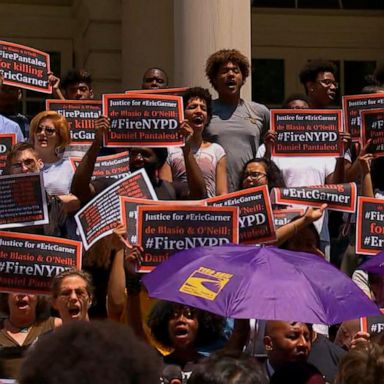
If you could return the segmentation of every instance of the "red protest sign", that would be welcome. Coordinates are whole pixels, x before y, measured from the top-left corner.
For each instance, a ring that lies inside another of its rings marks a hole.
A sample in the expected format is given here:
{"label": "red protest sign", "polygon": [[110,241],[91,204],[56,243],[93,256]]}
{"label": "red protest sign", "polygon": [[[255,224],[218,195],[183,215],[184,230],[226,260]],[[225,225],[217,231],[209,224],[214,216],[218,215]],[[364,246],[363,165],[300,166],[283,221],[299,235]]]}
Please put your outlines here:
{"label": "red protest sign", "polygon": [[144,248],[143,261],[139,270],[142,272],[148,272],[152,270],[159,264],[167,259],[172,253],[182,250],[202,246],[214,246],[238,242],[238,207],[204,207],[182,206],[173,205],[175,206],[138,206],[138,243]]}
{"label": "red protest sign", "polygon": [[48,81],[48,72],[50,72],[50,59],[47,53],[25,46],[13,43],[2,41],[0,41],[0,71],[4,78],[4,84],[45,93],[51,93],[52,91],[51,86]]}
{"label": "red protest sign", "polygon": [[363,110],[360,112],[361,124],[361,132],[362,146],[366,145],[368,140],[371,139],[371,142],[369,146],[369,152],[373,154],[375,157],[384,156],[384,109]]}
{"label": "red protest sign", "polygon": [[101,101],[91,100],[46,100],[46,109],[48,110],[55,111],[67,119],[71,138],[71,145],[79,145],[90,144],[94,141],[95,135],[95,120],[101,115],[102,109],[102,105]]}
{"label": "red protest sign", "polygon": [[358,202],[356,222],[356,253],[371,255],[375,255],[384,248],[384,199],[377,199],[365,197],[359,197]]}
{"label": "red protest sign", "polygon": [[[120,179],[125,177],[130,174],[129,167],[129,152],[125,151],[117,154],[106,156],[97,157],[96,160],[92,176],[92,180],[99,178],[107,178]],[[82,158],[70,157],[71,164],[74,171],[75,172],[77,168],[81,161]]]}
{"label": "red protest sign", "polygon": [[[137,207],[143,205],[175,205],[175,201],[155,200],[151,200],[120,196],[121,218],[121,222],[125,225],[127,229],[128,241],[131,244],[137,244],[137,219],[138,215],[137,211]],[[203,206],[206,204],[205,201],[178,201],[177,204],[179,206]]]}
{"label": "red protest sign", "polygon": [[151,183],[147,175],[142,168],[123,179],[117,181],[99,194],[82,208],[75,216],[75,217],[85,249],[88,250],[95,242],[112,233],[113,229],[117,226],[120,219],[120,196],[128,196],[151,199],[157,199]]}
{"label": "red protest sign", "polygon": [[384,309],[379,309],[382,313],[382,315],[375,316],[361,317],[360,320],[360,329],[361,331],[369,333],[370,335],[377,334],[384,332]]}
{"label": "red protest sign", "polygon": [[384,93],[378,93],[376,94],[370,94],[350,95],[342,97],[342,101],[344,116],[345,130],[351,133],[352,139],[355,141],[359,141],[360,137],[361,124],[360,117],[360,111],[369,109],[384,108]]}
{"label": "red protest sign", "polygon": [[63,271],[72,267],[81,268],[81,243],[77,241],[53,237],[10,232],[0,232],[0,291],[21,292],[39,294],[46,294],[50,293],[51,279],[55,276]]}
{"label": "red protest sign", "polygon": [[289,208],[285,209],[273,210],[273,215],[274,225],[276,229],[287,224],[291,222],[291,220],[298,216],[302,216],[305,212],[304,209],[294,208]]}
{"label": "red protest sign", "polygon": [[108,94],[103,96],[103,115],[108,116],[111,121],[111,126],[104,138],[104,144],[108,147],[143,146],[157,147],[172,146],[183,146],[183,141],[178,131],[179,122],[183,120],[183,109],[182,98],[178,96],[142,94]]}
{"label": "red protest sign", "polygon": [[45,191],[43,187],[43,183],[42,174],[16,174],[18,175],[0,176],[0,228],[4,229],[8,228],[47,224],[49,222]]}
{"label": "red protest sign", "polygon": [[276,238],[273,221],[271,205],[267,186],[261,186],[210,198],[206,200],[208,206],[235,206],[239,208],[239,239],[240,243],[263,243],[275,240]]}
{"label": "red protest sign", "polygon": [[134,94],[132,93],[139,94],[159,94],[168,95],[183,96],[184,94],[188,89],[187,87],[179,87],[177,88],[166,88],[152,89],[148,89],[142,90],[144,89],[137,90],[133,90],[125,91],[126,94]]}
{"label": "red protest sign", "polygon": [[6,167],[6,160],[7,154],[11,147],[16,144],[16,135],[15,133],[11,133],[9,134],[0,134],[0,175],[2,175]]}
{"label": "red protest sign", "polygon": [[342,114],[341,110],[313,110],[307,109],[303,110],[295,109],[277,109],[271,111],[271,130],[276,131],[276,140],[273,146],[272,152],[272,156],[340,156],[343,152],[343,147],[338,135],[342,130]]}
{"label": "red protest sign", "polygon": [[355,183],[348,183],[344,184],[334,184],[315,186],[280,188],[273,188],[276,204],[291,205],[293,204],[306,205],[314,207],[319,207],[326,202],[328,205],[328,209],[343,212],[355,212],[357,192]]}

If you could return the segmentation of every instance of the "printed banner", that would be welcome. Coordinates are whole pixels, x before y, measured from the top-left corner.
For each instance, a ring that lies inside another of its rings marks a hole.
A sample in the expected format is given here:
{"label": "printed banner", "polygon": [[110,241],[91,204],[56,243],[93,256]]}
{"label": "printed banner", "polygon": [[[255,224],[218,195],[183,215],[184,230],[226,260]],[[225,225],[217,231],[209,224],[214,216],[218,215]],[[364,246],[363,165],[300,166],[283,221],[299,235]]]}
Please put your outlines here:
{"label": "printed banner", "polygon": [[151,89],[147,89],[133,90],[125,91],[126,94],[161,94],[166,95],[183,96],[184,94],[189,88],[185,87],[180,87],[178,88],[167,88]]}
{"label": "printed banner", "polygon": [[356,222],[356,253],[370,255],[375,255],[384,248],[384,199],[377,199],[365,197],[359,197],[358,202]]}
{"label": "printed banner", "polygon": [[67,119],[70,131],[71,141],[71,145],[77,145],[92,144],[95,138],[95,122],[98,117],[100,117],[102,110],[102,102],[93,100],[46,100],[46,110],[55,111]]}
{"label": "printed banner", "polygon": [[29,47],[4,41],[0,41],[0,71],[4,78],[4,84],[45,93],[52,93],[51,87],[48,81],[48,72],[50,72],[50,61],[49,54],[43,52]]}
{"label": "printed banner", "polygon": [[360,111],[370,109],[384,108],[384,93],[378,93],[376,94],[366,94],[343,96],[342,98],[342,102],[344,114],[344,118],[345,130],[351,133],[352,139],[355,141],[359,141],[361,134],[360,132],[361,128]]}
{"label": "printed banner", "polygon": [[291,222],[292,219],[298,216],[302,216],[305,212],[304,209],[288,208],[289,209],[285,209],[273,210],[273,215],[274,225],[276,229],[281,227]]}
{"label": "printed banner", "polygon": [[43,185],[43,177],[41,173],[38,174],[20,174],[0,177],[0,229],[46,224],[49,222],[47,205],[46,200],[46,194]]}
{"label": "printed banner", "polygon": [[364,317],[360,318],[360,330],[364,332],[367,332],[372,335],[382,333],[384,330],[384,309],[380,309],[383,315]]}
{"label": "printed banner", "polygon": [[[129,152],[125,151],[114,155],[107,156],[97,157],[95,164],[94,169],[92,176],[92,180],[99,178],[107,178],[120,179],[124,178],[130,174],[129,167]],[[81,158],[71,157],[69,159],[71,162],[74,172],[75,172],[77,168],[81,161]]]}
{"label": "printed banner", "polygon": [[182,98],[178,96],[160,95],[132,94],[107,94],[103,96],[103,115],[108,116],[111,121],[111,126],[104,138],[104,143],[106,147],[143,146],[156,147],[173,146],[182,146],[184,142],[179,133],[178,128],[179,122],[183,120],[183,107]]}
{"label": "printed banner", "polygon": [[273,221],[271,205],[267,186],[261,186],[227,194],[210,198],[206,200],[208,206],[234,206],[239,207],[239,239],[240,243],[265,243],[276,239]]}
{"label": "printed banner", "polygon": [[50,294],[51,279],[58,274],[67,269],[74,267],[81,268],[81,243],[77,241],[53,237],[0,231],[0,291],[20,292],[40,294]]}
{"label": "printed banner", "polygon": [[342,130],[342,110],[314,110],[306,109],[302,110],[296,109],[271,110],[271,130],[276,131],[276,141],[273,147],[272,156],[331,156],[335,157],[343,154],[343,146],[339,138],[339,134]]}
{"label": "printed banner", "polygon": [[6,167],[6,160],[7,154],[11,147],[16,144],[16,135],[15,133],[12,133],[8,134],[0,134],[0,175],[2,175],[3,174]]}
{"label": "printed banner", "polygon": [[112,185],[100,193],[80,210],[75,216],[76,221],[81,235],[84,247],[87,251],[95,242],[112,233],[120,220],[120,196],[126,196],[157,200],[156,194],[148,177],[144,169],[140,169],[123,179],[117,181]]}
{"label": "printed banner", "polygon": [[[122,196],[120,197],[121,217],[121,222],[125,225],[127,229],[128,241],[131,245],[137,244],[137,220],[138,218],[137,207],[143,205],[175,205],[175,201],[155,200],[150,200],[134,198]],[[204,206],[207,204],[202,200],[194,201],[178,201],[177,204],[179,206]]]}
{"label": "printed banner", "polygon": [[345,184],[335,184],[301,187],[279,188],[273,188],[273,192],[275,198],[274,202],[277,204],[289,205],[294,204],[306,205],[314,207],[319,207],[326,202],[328,205],[328,209],[343,212],[355,212],[356,206],[356,198],[357,196],[355,183],[347,183]]}
{"label": "printed banner", "polygon": [[162,207],[154,206],[138,206],[138,243],[144,248],[143,261],[139,270],[141,272],[148,272],[152,270],[159,264],[167,259],[173,253],[178,251],[195,247],[206,246],[217,246],[225,244],[238,242],[238,207],[191,207],[174,205]]}
{"label": "printed banner", "polygon": [[361,132],[362,146],[365,146],[368,140],[371,139],[371,142],[369,148],[369,152],[375,155],[375,157],[384,156],[384,109],[374,109],[372,110],[364,110],[360,112],[361,124],[362,128]]}

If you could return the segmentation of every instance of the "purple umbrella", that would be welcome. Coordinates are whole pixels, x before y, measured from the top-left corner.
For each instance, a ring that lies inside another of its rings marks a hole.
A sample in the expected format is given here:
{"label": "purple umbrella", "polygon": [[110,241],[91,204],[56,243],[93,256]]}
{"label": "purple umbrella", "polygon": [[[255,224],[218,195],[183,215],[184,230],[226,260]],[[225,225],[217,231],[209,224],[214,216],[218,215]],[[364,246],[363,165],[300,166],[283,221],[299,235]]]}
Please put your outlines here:
{"label": "purple umbrella", "polygon": [[312,323],[332,324],[365,316],[380,314],[379,310],[355,284],[351,279],[318,256],[300,252],[294,252],[271,247],[240,246],[231,245],[227,246],[195,248],[176,253],[152,272],[144,277],[143,281],[151,297],[185,304],[231,318],[252,318],[274,320],[298,321]]}
{"label": "purple umbrella", "polygon": [[376,255],[371,257],[371,258],[362,264],[360,265],[358,269],[364,270],[364,271],[381,275],[384,275],[384,250]]}

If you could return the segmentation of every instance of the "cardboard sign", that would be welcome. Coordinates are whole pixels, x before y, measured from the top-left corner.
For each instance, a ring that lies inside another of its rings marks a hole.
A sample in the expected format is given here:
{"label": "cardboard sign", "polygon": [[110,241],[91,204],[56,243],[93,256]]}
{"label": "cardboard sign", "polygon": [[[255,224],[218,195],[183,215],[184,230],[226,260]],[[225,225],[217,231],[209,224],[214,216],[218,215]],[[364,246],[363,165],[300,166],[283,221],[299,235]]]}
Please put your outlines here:
{"label": "cardboard sign", "polygon": [[344,114],[345,130],[351,133],[352,139],[355,141],[359,141],[360,137],[361,124],[360,117],[360,111],[370,109],[384,108],[384,93],[378,93],[376,94],[366,94],[343,96],[342,98],[342,102]]}
{"label": "cardboard sign", "polygon": [[120,220],[120,196],[127,196],[157,200],[156,194],[148,177],[143,168],[122,179],[117,181],[112,185],[100,193],[80,210],[75,216],[76,221],[81,235],[84,247],[87,250],[97,241],[113,232]]}
{"label": "cardboard sign", "polygon": [[366,332],[372,335],[382,333],[384,330],[384,309],[380,309],[383,315],[364,317],[360,318],[360,330],[364,332]]}
{"label": "cardboard sign", "polygon": [[104,138],[104,143],[106,147],[143,146],[156,147],[173,146],[183,146],[183,140],[179,134],[178,128],[179,122],[183,120],[183,107],[182,98],[178,96],[160,95],[132,94],[108,94],[103,96],[103,115],[108,116],[111,121],[111,126]]}
{"label": "cardboard sign", "polygon": [[384,199],[377,199],[365,197],[359,197],[358,202],[356,222],[356,253],[371,255],[375,255],[384,248]]}
{"label": "cardboard sign", "polygon": [[2,175],[6,167],[6,160],[7,154],[11,147],[16,144],[16,135],[15,133],[11,133],[9,134],[0,134],[0,175]]}
{"label": "cardboard sign", "polygon": [[[128,241],[131,245],[137,244],[137,223],[138,215],[137,210],[138,206],[145,205],[175,205],[175,201],[154,200],[150,200],[120,196],[121,218],[121,222],[125,225],[127,229]],[[202,200],[198,201],[194,200],[195,201],[178,201],[177,204],[179,206],[204,206],[207,204]]]}
{"label": "cardboard sign", "polygon": [[0,41],[0,71],[4,78],[4,84],[45,93],[52,93],[51,86],[48,81],[48,72],[50,72],[50,59],[48,54],[38,50],[25,46],[4,41]]}
{"label": "cardboard sign", "polygon": [[273,188],[274,195],[276,204],[290,205],[294,204],[305,205],[315,207],[320,207],[323,203],[328,203],[328,209],[343,212],[355,212],[356,202],[356,183],[347,183],[345,184],[335,184],[301,187],[279,188]]}
{"label": "cardboard sign", "polygon": [[234,206],[239,207],[239,239],[240,243],[265,243],[276,239],[272,215],[272,210],[267,186],[261,186],[227,194],[210,198],[206,200],[208,206]]}
{"label": "cardboard sign", "polygon": [[225,244],[238,242],[238,207],[191,207],[174,205],[161,207],[155,206],[138,206],[138,243],[144,248],[143,261],[139,270],[142,272],[148,272],[152,270],[159,264],[167,259],[173,253],[182,250],[202,246],[217,246]]}
{"label": "cardboard sign", "polygon": [[0,231],[0,291],[9,291],[42,294],[50,294],[51,279],[58,274],[67,269],[74,267],[81,268],[81,243],[77,241],[53,237]]}
{"label": "cardboard sign", "polygon": [[[97,157],[95,164],[94,169],[92,176],[92,180],[99,178],[107,178],[120,179],[124,178],[130,174],[129,167],[129,152],[126,151],[113,155]],[[71,157],[69,159],[71,162],[74,172],[75,172],[77,168],[81,161],[81,158]]]}
{"label": "cardboard sign", "polygon": [[374,109],[372,110],[364,110],[360,112],[361,124],[362,128],[361,132],[362,146],[365,146],[368,140],[371,139],[371,142],[369,148],[369,152],[373,154],[375,157],[384,156],[384,109]]}
{"label": "cardboard sign", "polygon": [[335,157],[343,154],[343,147],[338,135],[342,130],[342,114],[341,110],[312,110],[306,109],[302,110],[294,109],[271,110],[271,130],[276,131],[276,141],[273,147],[272,156],[331,156]]}
{"label": "cardboard sign", "polygon": [[305,212],[304,209],[288,208],[289,209],[285,209],[273,210],[273,215],[274,225],[276,229],[281,227],[291,222],[292,219],[298,216],[302,216]]}
{"label": "cardboard sign", "polygon": [[8,228],[47,224],[49,222],[47,205],[46,200],[46,194],[43,185],[43,177],[41,173],[36,174],[20,174],[0,177],[0,228],[4,229]]}
{"label": "cardboard sign", "polygon": [[95,138],[95,122],[98,117],[100,117],[102,110],[102,105],[101,101],[89,100],[46,100],[46,109],[48,110],[55,111],[67,119],[71,138],[71,145],[77,145],[92,144]]}
{"label": "cardboard sign", "polygon": [[137,90],[133,90],[125,91],[126,94],[134,94],[132,93],[139,94],[161,94],[166,95],[183,96],[184,94],[189,88],[185,87],[180,87],[178,88],[166,88],[152,89],[148,89],[142,90],[144,89]]}

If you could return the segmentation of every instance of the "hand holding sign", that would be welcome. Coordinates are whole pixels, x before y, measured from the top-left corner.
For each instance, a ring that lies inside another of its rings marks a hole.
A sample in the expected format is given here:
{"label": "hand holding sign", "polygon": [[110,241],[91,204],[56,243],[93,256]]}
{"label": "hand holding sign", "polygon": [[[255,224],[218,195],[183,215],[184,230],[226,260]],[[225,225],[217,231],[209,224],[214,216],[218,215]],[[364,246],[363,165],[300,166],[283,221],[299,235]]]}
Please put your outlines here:
{"label": "hand holding sign", "polygon": [[110,127],[110,119],[105,116],[101,116],[96,120],[95,125],[96,130],[95,137],[95,142],[101,146],[103,145],[103,140],[104,136],[108,131]]}
{"label": "hand holding sign", "polygon": [[325,210],[328,206],[328,204],[322,204],[319,208],[309,207],[307,209],[304,215],[304,217],[308,223],[312,223],[318,220],[322,217]]}
{"label": "hand holding sign", "polygon": [[272,154],[273,148],[274,144],[275,145],[277,134],[276,132],[272,130],[268,130],[264,137],[264,143],[266,148],[265,155],[266,158],[270,159]]}
{"label": "hand holding sign", "polygon": [[179,130],[180,135],[184,138],[185,142],[185,144],[189,144],[194,132],[192,128],[187,120],[185,120],[180,123]]}

